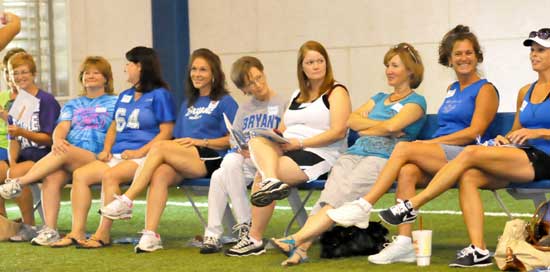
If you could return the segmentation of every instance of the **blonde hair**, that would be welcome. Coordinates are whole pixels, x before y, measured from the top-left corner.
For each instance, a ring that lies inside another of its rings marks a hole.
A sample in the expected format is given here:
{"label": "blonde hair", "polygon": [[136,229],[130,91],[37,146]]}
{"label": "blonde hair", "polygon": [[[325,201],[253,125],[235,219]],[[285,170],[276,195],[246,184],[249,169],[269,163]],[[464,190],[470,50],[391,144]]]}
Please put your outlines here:
{"label": "blonde hair", "polygon": [[[105,93],[110,95],[114,95],[113,79],[111,66],[109,62],[104,58],[100,56],[88,56],[83,62],[80,67],[79,76],[79,81],[82,86],[83,73],[89,69],[94,68],[98,70],[103,75],[106,80],[104,88],[105,88]],[[80,95],[86,95],[86,91],[84,87]]]}
{"label": "blonde hair", "polygon": [[417,50],[411,45],[407,43],[401,43],[391,48],[385,55],[384,58],[384,65],[388,66],[390,61],[394,56],[399,55],[400,58],[407,70],[411,72],[409,85],[412,89],[416,89],[421,83],[423,79],[424,67],[420,56]]}
{"label": "blonde hair", "polygon": [[34,60],[32,56],[29,54],[25,52],[19,52],[10,57],[8,61],[8,66],[12,66],[11,67],[12,70],[24,65],[26,64],[30,71],[33,76],[36,75],[36,65]]}

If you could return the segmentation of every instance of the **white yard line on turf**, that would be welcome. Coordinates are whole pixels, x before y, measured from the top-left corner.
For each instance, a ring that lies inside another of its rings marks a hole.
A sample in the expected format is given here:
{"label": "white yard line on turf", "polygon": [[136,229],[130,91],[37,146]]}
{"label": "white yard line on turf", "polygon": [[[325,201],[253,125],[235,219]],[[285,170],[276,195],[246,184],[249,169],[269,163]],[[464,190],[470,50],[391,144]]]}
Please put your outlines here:
{"label": "white yard line on turf", "polygon": [[[421,210],[421,214],[431,214],[454,215],[462,215],[462,211],[446,210]],[[168,201],[167,204],[168,206],[191,207],[191,202],[182,202]],[[508,215],[503,212],[484,212],[485,216],[498,217],[505,217]],[[512,217],[532,217],[532,214],[526,213],[512,213]],[[195,202],[195,205],[200,208],[207,208],[209,204],[202,202]],[[278,210],[291,210],[291,206],[276,206],[275,209]],[[147,201],[141,200],[136,200],[133,204],[140,205],[145,205]],[[7,211],[18,211],[18,207],[14,206],[9,206],[11,207],[7,207]],[[72,203],[69,201],[63,201],[60,205],[69,205]],[[378,212],[383,209],[373,209],[373,212]],[[98,200],[91,201],[96,204],[101,202]],[[311,210],[313,207],[305,207],[306,210]]]}

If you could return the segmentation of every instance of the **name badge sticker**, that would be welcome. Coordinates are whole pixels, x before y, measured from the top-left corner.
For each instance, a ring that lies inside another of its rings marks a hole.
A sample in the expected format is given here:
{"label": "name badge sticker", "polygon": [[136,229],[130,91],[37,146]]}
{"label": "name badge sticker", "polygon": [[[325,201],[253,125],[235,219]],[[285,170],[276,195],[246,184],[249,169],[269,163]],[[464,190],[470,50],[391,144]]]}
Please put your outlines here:
{"label": "name badge sticker", "polygon": [[524,100],[522,103],[521,107],[520,108],[521,113],[526,107],[528,105],[527,101]]}
{"label": "name badge sticker", "polygon": [[97,107],[95,110],[96,113],[103,113],[107,112],[107,108],[105,107]]}
{"label": "name badge sticker", "polygon": [[132,97],[131,95],[125,95],[121,98],[121,102],[124,103],[129,103],[131,101]]}
{"label": "name badge sticker", "polygon": [[400,112],[400,111],[403,107],[404,106],[400,103],[398,103],[394,104],[391,108],[392,109],[398,113]]}
{"label": "name badge sticker", "polygon": [[454,96],[456,92],[456,89],[452,89],[448,91],[445,97],[445,98],[449,98]]}
{"label": "name badge sticker", "polygon": [[278,116],[279,112],[278,106],[268,106],[268,115],[271,115]]}

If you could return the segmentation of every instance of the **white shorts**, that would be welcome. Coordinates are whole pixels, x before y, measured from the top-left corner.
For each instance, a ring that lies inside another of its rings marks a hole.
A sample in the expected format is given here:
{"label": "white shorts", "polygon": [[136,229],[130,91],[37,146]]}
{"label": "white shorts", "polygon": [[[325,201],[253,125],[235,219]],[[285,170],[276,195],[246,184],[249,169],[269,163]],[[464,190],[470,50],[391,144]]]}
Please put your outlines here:
{"label": "white shorts", "polygon": [[112,168],[124,161],[131,161],[135,162],[138,166],[142,166],[146,158],[146,156],[141,158],[131,159],[128,160],[124,159],[121,158],[121,154],[113,154],[113,155],[112,159],[106,164],[111,168]]}

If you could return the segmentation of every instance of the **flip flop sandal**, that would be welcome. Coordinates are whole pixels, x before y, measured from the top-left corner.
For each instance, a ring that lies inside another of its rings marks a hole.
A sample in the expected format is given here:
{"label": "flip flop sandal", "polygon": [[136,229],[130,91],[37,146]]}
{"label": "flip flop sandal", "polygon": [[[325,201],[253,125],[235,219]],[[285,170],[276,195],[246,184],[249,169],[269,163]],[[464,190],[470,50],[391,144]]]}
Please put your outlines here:
{"label": "flip flop sandal", "polygon": [[70,235],[66,235],[58,241],[55,242],[51,244],[50,245],[51,248],[61,248],[70,246],[74,245],[78,245],[77,239],[73,237]]}
{"label": "flip flop sandal", "polygon": [[[281,239],[272,238],[270,239],[270,243],[273,247],[277,249],[286,256],[289,257],[293,254],[292,253],[296,248],[294,237],[290,236],[289,237]],[[281,246],[281,244],[285,244],[288,245],[288,250]]]}
{"label": "flip flop sandal", "polygon": [[93,235],[88,239],[84,240],[79,240],[77,241],[78,245],[75,247],[78,249],[96,249],[110,246],[112,244],[109,242],[105,242]]}
{"label": "flip flop sandal", "polygon": [[[291,266],[298,265],[302,263],[309,262],[309,258],[304,254],[303,255],[298,252],[300,251],[306,253],[306,251],[301,248],[295,248],[297,249],[293,250],[291,257],[280,264],[283,266]],[[292,261],[288,260],[290,259],[295,255],[297,255],[299,258],[297,262]]]}

